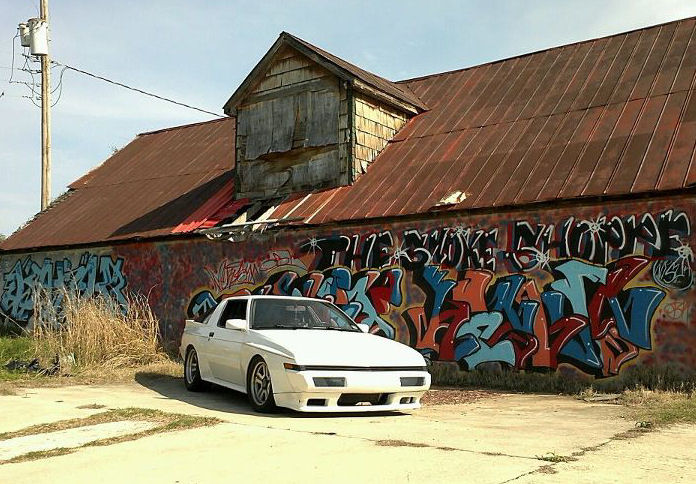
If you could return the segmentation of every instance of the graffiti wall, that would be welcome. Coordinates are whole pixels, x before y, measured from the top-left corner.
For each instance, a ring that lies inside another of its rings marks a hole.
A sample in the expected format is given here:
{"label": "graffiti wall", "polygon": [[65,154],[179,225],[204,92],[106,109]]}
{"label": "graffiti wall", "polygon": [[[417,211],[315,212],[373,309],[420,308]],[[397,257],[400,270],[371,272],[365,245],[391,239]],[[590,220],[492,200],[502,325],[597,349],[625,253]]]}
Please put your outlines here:
{"label": "graffiti wall", "polygon": [[109,296],[125,308],[126,302],[124,292],[126,281],[123,271],[123,258],[107,255],[98,255],[89,251],[85,251],[78,254],[23,256],[15,258],[10,262],[3,258],[2,273],[2,292],[0,296],[0,315],[22,324],[30,323],[34,310],[34,295],[38,288],[49,290],[53,305],[59,308],[66,290],[88,297],[98,293]]}
{"label": "graffiti wall", "polygon": [[372,332],[407,343],[432,360],[456,362],[466,370],[491,362],[517,369],[557,370],[561,365],[600,378],[615,376],[630,365],[672,363],[692,372],[696,366],[696,329],[694,310],[694,237],[692,226],[696,212],[693,201],[684,197],[647,201],[454,217],[316,231],[288,229],[238,243],[203,240],[120,245],[99,254],[88,252],[3,256],[0,310],[23,322],[30,321],[32,286],[37,282],[53,287],[68,285],[86,293],[100,292],[122,299],[126,289],[146,293],[162,321],[165,337],[175,341],[180,335],[185,317],[201,318],[223,297],[239,294],[273,294],[318,297],[333,301],[358,321],[369,324]]}

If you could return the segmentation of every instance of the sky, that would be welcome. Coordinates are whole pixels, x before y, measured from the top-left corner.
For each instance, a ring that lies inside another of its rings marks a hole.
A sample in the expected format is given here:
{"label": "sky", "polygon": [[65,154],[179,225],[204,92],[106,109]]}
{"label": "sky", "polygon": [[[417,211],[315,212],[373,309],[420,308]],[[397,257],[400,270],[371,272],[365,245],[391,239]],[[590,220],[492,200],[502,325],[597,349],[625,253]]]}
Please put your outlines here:
{"label": "sky", "polygon": [[[367,70],[394,81],[466,67],[568,43],[585,40],[696,15],[696,0],[581,0],[351,1],[265,1],[115,0],[50,1],[51,55],[54,60],[222,115],[222,106],[283,30],[290,32]],[[63,72],[61,97],[52,109],[52,198],[59,196],[73,180],[102,163],[116,149],[121,148],[141,132],[212,119],[213,116],[166,103],[71,71]],[[38,15],[38,0],[0,0],[0,234],[10,234],[40,210],[40,110],[24,97],[31,92],[25,84],[9,83],[14,50],[15,68],[25,63],[18,38],[13,41],[18,23]],[[27,73],[14,70],[14,80],[31,81]],[[60,68],[53,68],[53,88],[59,84]]]}

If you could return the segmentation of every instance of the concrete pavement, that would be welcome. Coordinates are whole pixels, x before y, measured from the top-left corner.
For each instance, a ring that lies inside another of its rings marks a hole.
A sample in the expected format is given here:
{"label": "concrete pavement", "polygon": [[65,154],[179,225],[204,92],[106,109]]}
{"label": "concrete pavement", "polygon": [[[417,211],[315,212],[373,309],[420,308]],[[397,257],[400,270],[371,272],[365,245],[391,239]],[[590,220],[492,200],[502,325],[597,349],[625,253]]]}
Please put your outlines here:
{"label": "concrete pavement", "polygon": [[[126,475],[129,482],[215,482],[225,480],[256,482],[483,482],[631,482],[649,476],[653,482],[672,482],[679,477],[696,481],[692,452],[696,435],[693,426],[654,432],[629,440],[611,440],[614,436],[634,427],[634,422],[621,418],[623,406],[582,402],[569,397],[534,395],[498,395],[468,404],[429,406],[409,414],[329,416],[282,413],[268,417],[252,413],[243,395],[221,389],[205,394],[186,393],[180,380],[139,376],[138,383],[123,385],[38,388],[17,395],[0,397],[0,433],[35,424],[83,416],[105,410],[76,408],[91,404],[104,405],[108,408],[141,407],[221,418],[224,422],[216,426],[156,435],[111,446],[79,449],[74,454],[0,466],[0,482],[122,482]],[[575,462],[551,463],[539,458],[550,453],[566,456],[588,449]],[[631,465],[639,456],[644,465]]]}

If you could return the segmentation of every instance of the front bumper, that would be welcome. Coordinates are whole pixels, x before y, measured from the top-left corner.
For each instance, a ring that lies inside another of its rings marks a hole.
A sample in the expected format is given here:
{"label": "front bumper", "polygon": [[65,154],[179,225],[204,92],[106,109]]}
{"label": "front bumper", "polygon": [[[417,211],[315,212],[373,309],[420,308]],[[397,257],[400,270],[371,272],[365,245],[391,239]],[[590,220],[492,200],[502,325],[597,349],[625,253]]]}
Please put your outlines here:
{"label": "front bumper", "polygon": [[[290,391],[274,393],[275,403],[280,406],[304,412],[359,412],[405,410],[420,408],[420,398],[429,389],[431,382],[430,374],[426,371],[409,370],[405,371],[345,371],[323,370],[294,371],[288,370],[286,374]],[[345,378],[345,386],[337,387],[316,386],[314,377],[319,378]],[[422,384],[414,386],[402,386],[402,379],[422,378]]]}

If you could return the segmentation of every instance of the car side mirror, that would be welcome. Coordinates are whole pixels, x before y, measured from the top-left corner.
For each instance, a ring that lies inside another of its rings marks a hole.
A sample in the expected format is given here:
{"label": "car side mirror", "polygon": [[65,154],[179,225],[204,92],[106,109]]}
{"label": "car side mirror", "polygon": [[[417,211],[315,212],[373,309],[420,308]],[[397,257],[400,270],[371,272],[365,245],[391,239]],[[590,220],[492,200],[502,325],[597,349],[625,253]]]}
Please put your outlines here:
{"label": "car side mirror", "polygon": [[237,330],[241,330],[245,331],[247,328],[247,323],[245,319],[228,319],[225,323],[225,328],[228,329]]}
{"label": "car side mirror", "polygon": [[370,327],[368,324],[362,323],[357,323],[358,327],[365,333],[368,333],[370,329]]}

